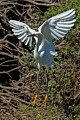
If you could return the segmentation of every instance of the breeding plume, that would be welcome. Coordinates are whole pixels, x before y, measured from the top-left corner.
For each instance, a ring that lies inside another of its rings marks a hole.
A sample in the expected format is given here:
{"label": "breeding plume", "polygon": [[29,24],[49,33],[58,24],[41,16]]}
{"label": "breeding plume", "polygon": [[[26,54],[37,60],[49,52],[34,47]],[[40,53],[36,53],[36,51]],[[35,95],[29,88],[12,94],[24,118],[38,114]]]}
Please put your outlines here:
{"label": "breeding plume", "polygon": [[[28,43],[31,47],[32,41],[32,37],[34,38],[36,42],[34,50],[34,57],[37,62],[39,71],[41,66],[45,66],[46,68],[46,80],[48,81],[47,78],[47,76],[48,70],[51,65],[52,64],[56,64],[55,60],[54,62],[54,57],[57,56],[57,52],[55,50],[55,46],[53,44],[52,40],[54,39],[59,40],[65,36],[68,32],[70,29],[70,28],[74,26],[74,22],[76,21],[75,19],[76,13],[75,15],[75,10],[73,9],[67,11],[52,17],[47,20],[39,27],[37,32],[29,27],[27,24],[14,20],[10,20],[9,23],[12,28],[13,33],[14,33],[21,42],[24,42],[25,45],[28,45]],[[37,93],[33,101],[33,104],[36,104],[37,96],[38,96]],[[45,103],[43,104],[46,104],[47,96],[48,95],[46,95],[43,102]],[[47,81],[47,86],[48,84],[48,83]]]}

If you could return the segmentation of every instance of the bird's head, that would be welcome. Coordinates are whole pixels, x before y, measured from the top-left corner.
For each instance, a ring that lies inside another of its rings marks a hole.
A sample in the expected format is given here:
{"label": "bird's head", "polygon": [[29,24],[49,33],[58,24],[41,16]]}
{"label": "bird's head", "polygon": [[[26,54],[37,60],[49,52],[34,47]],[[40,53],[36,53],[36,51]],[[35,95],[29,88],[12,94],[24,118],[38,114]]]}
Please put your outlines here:
{"label": "bird's head", "polygon": [[34,39],[39,41],[40,39],[40,41],[45,40],[45,38],[42,33],[38,32],[33,33],[35,34],[28,35],[28,37],[31,37],[36,38]]}
{"label": "bird's head", "polygon": [[38,32],[36,32],[33,34],[28,35],[28,37],[37,37],[42,36],[42,33]]}

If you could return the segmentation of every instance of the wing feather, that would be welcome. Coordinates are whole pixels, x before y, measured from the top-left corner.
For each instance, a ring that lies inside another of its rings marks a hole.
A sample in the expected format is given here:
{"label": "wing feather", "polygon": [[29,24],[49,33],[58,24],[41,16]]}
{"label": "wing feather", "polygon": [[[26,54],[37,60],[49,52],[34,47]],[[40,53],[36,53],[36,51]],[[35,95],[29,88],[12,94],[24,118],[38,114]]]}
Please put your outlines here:
{"label": "wing feather", "polygon": [[18,39],[22,40],[23,39],[26,37],[26,33],[23,33],[22,35],[21,33],[19,37],[18,35]]}
{"label": "wing feather", "polygon": [[76,10],[72,9],[67,11],[52,17],[46,21],[38,28],[39,32],[40,32],[44,35],[47,40],[52,41],[53,39],[54,38],[58,40],[59,40],[65,36],[67,34],[71,27],[73,27],[76,20],[75,18],[76,16],[75,11]]}
{"label": "wing feather", "polygon": [[9,22],[11,28],[12,26],[12,32],[13,30],[14,36],[15,34],[20,41],[25,43],[25,45],[29,44],[31,47],[32,39],[31,37],[28,37],[28,35],[36,33],[34,32],[36,31],[32,29],[26,24],[15,20],[10,20]]}
{"label": "wing feather", "polygon": [[12,31],[15,33],[13,34],[17,36],[20,35],[24,35],[22,34],[26,33],[24,29],[22,31],[22,28],[20,32],[15,32],[13,28]]}

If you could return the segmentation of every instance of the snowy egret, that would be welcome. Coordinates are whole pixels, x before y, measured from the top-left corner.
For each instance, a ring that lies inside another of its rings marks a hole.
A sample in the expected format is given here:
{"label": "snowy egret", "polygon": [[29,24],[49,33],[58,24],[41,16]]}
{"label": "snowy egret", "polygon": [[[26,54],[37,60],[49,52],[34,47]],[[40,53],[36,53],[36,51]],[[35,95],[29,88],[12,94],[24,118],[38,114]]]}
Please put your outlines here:
{"label": "snowy egret", "polygon": [[[12,30],[14,34],[14,36],[15,34],[22,43],[23,41],[25,45],[28,45],[28,43],[31,47],[32,42],[32,38],[33,36],[36,42],[35,48],[34,51],[34,57],[36,60],[38,64],[38,67],[40,73],[40,66],[45,66],[46,68],[46,75],[47,87],[48,85],[48,80],[47,76],[48,70],[51,65],[52,64],[56,64],[55,60],[54,62],[54,57],[57,56],[57,52],[55,51],[55,47],[52,42],[53,39],[59,40],[65,36],[68,32],[70,29],[70,28],[74,26],[74,22],[76,21],[75,16],[76,16],[75,11],[76,10],[72,9],[67,11],[52,17],[47,20],[38,28],[38,32],[37,32],[29,27],[27,24],[14,20],[10,20],[9,23],[12,28]],[[36,104],[37,99],[38,95],[36,94],[34,99],[32,103],[34,104],[32,105]],[[47,98],[48,98],[47,93],[44,99],[43,103],[46,104]]]}

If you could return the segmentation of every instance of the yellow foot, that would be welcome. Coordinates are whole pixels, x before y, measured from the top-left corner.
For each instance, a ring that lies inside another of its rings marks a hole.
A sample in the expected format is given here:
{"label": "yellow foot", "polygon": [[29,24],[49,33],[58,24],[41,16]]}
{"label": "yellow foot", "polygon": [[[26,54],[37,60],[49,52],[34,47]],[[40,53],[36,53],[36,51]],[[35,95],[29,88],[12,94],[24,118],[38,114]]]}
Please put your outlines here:
{"label": "yellow foot", "polygon": [[36,94],[33,101],[32,100],[32,104],[33,106],[37,104],[37,101],[38,95]]}
{"label": "yellow foot", "polygon": [[46,107],[46,102],[48,98],[48,95],[46,95],[43,101],[43,103]]}

